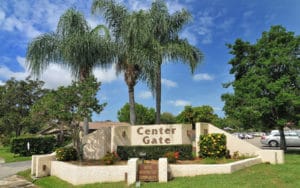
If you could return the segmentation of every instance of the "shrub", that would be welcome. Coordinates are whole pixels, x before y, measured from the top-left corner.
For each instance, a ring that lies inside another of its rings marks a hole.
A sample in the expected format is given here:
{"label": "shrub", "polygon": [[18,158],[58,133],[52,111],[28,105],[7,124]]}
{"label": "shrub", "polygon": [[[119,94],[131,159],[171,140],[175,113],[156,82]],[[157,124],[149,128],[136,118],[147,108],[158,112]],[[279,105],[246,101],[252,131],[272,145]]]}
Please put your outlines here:
{"label": "shrub", "polygon": [[120,159],[117,153],[115,152],[109,153],[111,152],[107,152],[106,154],[102,159],[105,163],[106,164],[108,165],[113,164],[117,161],[121,160]]}
{"label": "shrub", "polygon": [[215,134],[201,135],[200,138],[199,145],[200,147],[199,156],[203,158],[212,158],[216,159],[217,158],[221,158],[226,157],[226,136],[223,134],[213,133]]}
{"label": "shrub", "polygon": [[[23,137],[13,138],[11,142],[11,152],[15,154],[19,154],[22,156],[28,156],[36,154],[47,154],[53,152],[54,148],[56,144],[56,140],[54,136],[27,136]],[[28,147],[28,142],[29,144],[29,150]]]}
{"label": "shrub", "polygon": [[72,147],[64,147],[56,149],[56,159],[59,161],[68,161],[77,160],[77,153],[76,149],[75,149]]}
{"label": "shrub", "polygon": [[176,163],[176,161],[179,157],[179,152],[168,152],[163,156],[167,158],[169,163]]}
{"label": "shrub", "polygon": [[146,156],[143,157],[144,159],[149,160],[153,159],[156,160],[163,156],[168,152],[179,152],[180,154],[178,158],[180,160],[186,160],[193,159],[192,152],[192,145],[168,145],[160,146],[154,145],[152,146],[118,146],[117,148],[117,152],[121,159],[124,160],[128,160],[128,158],[132,158],[134,157],[141,158],[140,153],[146,153]]}

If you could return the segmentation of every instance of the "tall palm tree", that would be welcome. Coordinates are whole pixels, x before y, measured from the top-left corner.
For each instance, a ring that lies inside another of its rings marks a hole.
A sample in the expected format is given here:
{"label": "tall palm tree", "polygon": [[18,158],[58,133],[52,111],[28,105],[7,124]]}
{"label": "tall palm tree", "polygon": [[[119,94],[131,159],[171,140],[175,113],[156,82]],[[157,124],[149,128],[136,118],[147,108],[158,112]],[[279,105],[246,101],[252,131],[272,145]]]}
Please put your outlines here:
{"label": "tall palm tree", "polygon": [[[114,44],[110,39],[108,32],[108,29],[103,26],[99,26],[93,29],[90,28],[83,15],[78,11],[72,8],[66,11],[60,18],[55,32],[44,34],[34,39],[29,43],[26,56],[27,65],[32,74],[39,76],[51,63],[55,63],[67,68],[71,71],[72,76],[81,81],[85,80],[92,74],[92,70],[96,67],[106,68],[112,64],[114,59]],[[88,116],[84,120],[85,124],[84,129],[86,135],[88,131]],[[104,30],[105,34],[103,37],[100,33],[100,30]]]}
{"label": "tall palm tree", "polygon": [[151,43],[148,47],[149,60],[153,62],[155,71],[148,71],[148,84],[153,92],[155,92],[156,102],[156,124],[160,124],[161,104],[161,67],[163,62],[170,60],[182,62],[189,65],[192,73],[194,73],[195,69],[199,63],[203,60],[203,56],[202,52],[195,47],[189,44],[189,42],[185,39],[179,39],[179,33],[185,24],[187,24],[191,17],[189,13],[186,10],[178,11],[171,15],[169,14],[168,9],[164,1],[165,0],[157,0],[153,2],[151,7],[149,11],[150,26],[152,33],[151,39],[152,37]]}
{"label": "tall palm tree", "polygon": [[125,7],[117,3],[113,0],[94,0],[92,4],[92,13],[103,13],[104,16],[108,23],[109,27],[113,32],[118,46],[117,55],[116,53],[117,61],[117,73],[124,72],[124,78],[126,83],[128,87],[130,110],[130,122],[133,126],[136,122],[135,105],[134,92],[134,88],[138,81],[138,80],[146,78],[143,75],[143,68],[141,64],[146,61],[146,56],[143,50],[143,46],[149,37],[149,30],[146,26],[150,24],[145,24],[146,16],[144,11],[133,12],[129,12]]}

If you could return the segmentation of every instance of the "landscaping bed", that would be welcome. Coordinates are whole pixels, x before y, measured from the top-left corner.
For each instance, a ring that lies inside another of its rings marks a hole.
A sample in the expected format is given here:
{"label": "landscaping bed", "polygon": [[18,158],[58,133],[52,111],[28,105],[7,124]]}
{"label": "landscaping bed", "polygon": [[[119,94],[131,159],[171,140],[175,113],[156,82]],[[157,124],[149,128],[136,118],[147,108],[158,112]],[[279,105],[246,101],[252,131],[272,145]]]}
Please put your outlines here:
{"label": "landscaping bed", "polygon": [[[82,161],[68,161],[68,163],[69,163],[82,166],[96,166],[107,165],[105,161],[101,160],[84,160]],[[127,161],[117,161],[112,164],[109,165],[127,165]]]}

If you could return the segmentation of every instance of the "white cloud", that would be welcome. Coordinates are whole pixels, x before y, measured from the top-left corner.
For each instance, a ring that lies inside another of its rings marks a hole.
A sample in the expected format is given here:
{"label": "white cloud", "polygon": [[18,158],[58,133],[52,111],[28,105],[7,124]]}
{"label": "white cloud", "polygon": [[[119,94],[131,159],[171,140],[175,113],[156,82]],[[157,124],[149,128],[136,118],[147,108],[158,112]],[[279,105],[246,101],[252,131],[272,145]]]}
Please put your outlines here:
{"label": "white cloud", "polygon": [[179,107],[191,105],[191,102],[190,101],[182,100],[177,100],[173,101],[170,101],[168,102],[174,106]]}
{"label": "white cloud", "polygon": [[144,99],[148,99],[152,97],[152,93],[149,91],[141,91],[138,95],[139,98]]}
{"label": "white cloud", "polygon": [[[39,79],[44,81],[45,83],[45,87],[47,88],[51,88],[53,89],[58,87],[59,86],[65,86],[71,84],[73,78],[68,70],[56,64],[50,64],[46,70],[42,73],[40,78]],[[23,57],[17,56],[16,59],[18,63],[24,70],[25,71],[19,72],[15,72],[9,69],[8,67],[4,66],[0,67],[0,78],[4,80],[8,80],[12,77],[16,78],[18,80],[22,80],[29,76],[30,74],[29,70],[27,70],[25,63],[25,58]],[[109,83],[118,79],[118,78],[115,73],[115,66],[113,66],[107,70],[103,70],[99,68],[95,69],[93,72],[98,81],[100,81],[103,83]]]}
{"label": "white cloud", "polygon": [[116,80],[121,77],[121,76],[118,77],[116,74],[116,66],[114,65],[112,66],[108,69],[102,69],[98,68],[93,71],[94,74],[98,81],[101,81],[103,83],[111,83],[111,82]]}
{"label": "white cloud", "polygon": [[197,74],[193,76],[193,80],[196,81],[201,81],[206,80],[207,81],[214,80],[214,77],[213,76],[206,73],[199,73],[201,74]]}
{"label": "white cloud", "polygon": [[0,24],[4,21],[5,17],[5,12],[3,12],[0,8]]}
{"label": "white cloud", "polygon": [[167,87],[176,87],[179,85],[175,82],[167,79],[162,78],[161,81],[162,85],[165,85]]}

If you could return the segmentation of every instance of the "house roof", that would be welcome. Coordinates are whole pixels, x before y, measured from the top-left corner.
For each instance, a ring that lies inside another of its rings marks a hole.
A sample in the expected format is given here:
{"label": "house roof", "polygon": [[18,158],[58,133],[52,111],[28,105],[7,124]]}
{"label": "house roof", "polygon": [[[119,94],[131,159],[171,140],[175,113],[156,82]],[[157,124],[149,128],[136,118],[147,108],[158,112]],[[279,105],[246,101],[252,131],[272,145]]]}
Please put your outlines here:
{"label": "house roof", "polygon": [[[106,121],[103,121],[99,122],[89,122],[89,129],[98,129],[102,127],[106,127],[119,126],[128,126],[131,124],[124,122],[116,122]],[[83,126],[83,122],[80,122],[80,126],[82,127]]]}

